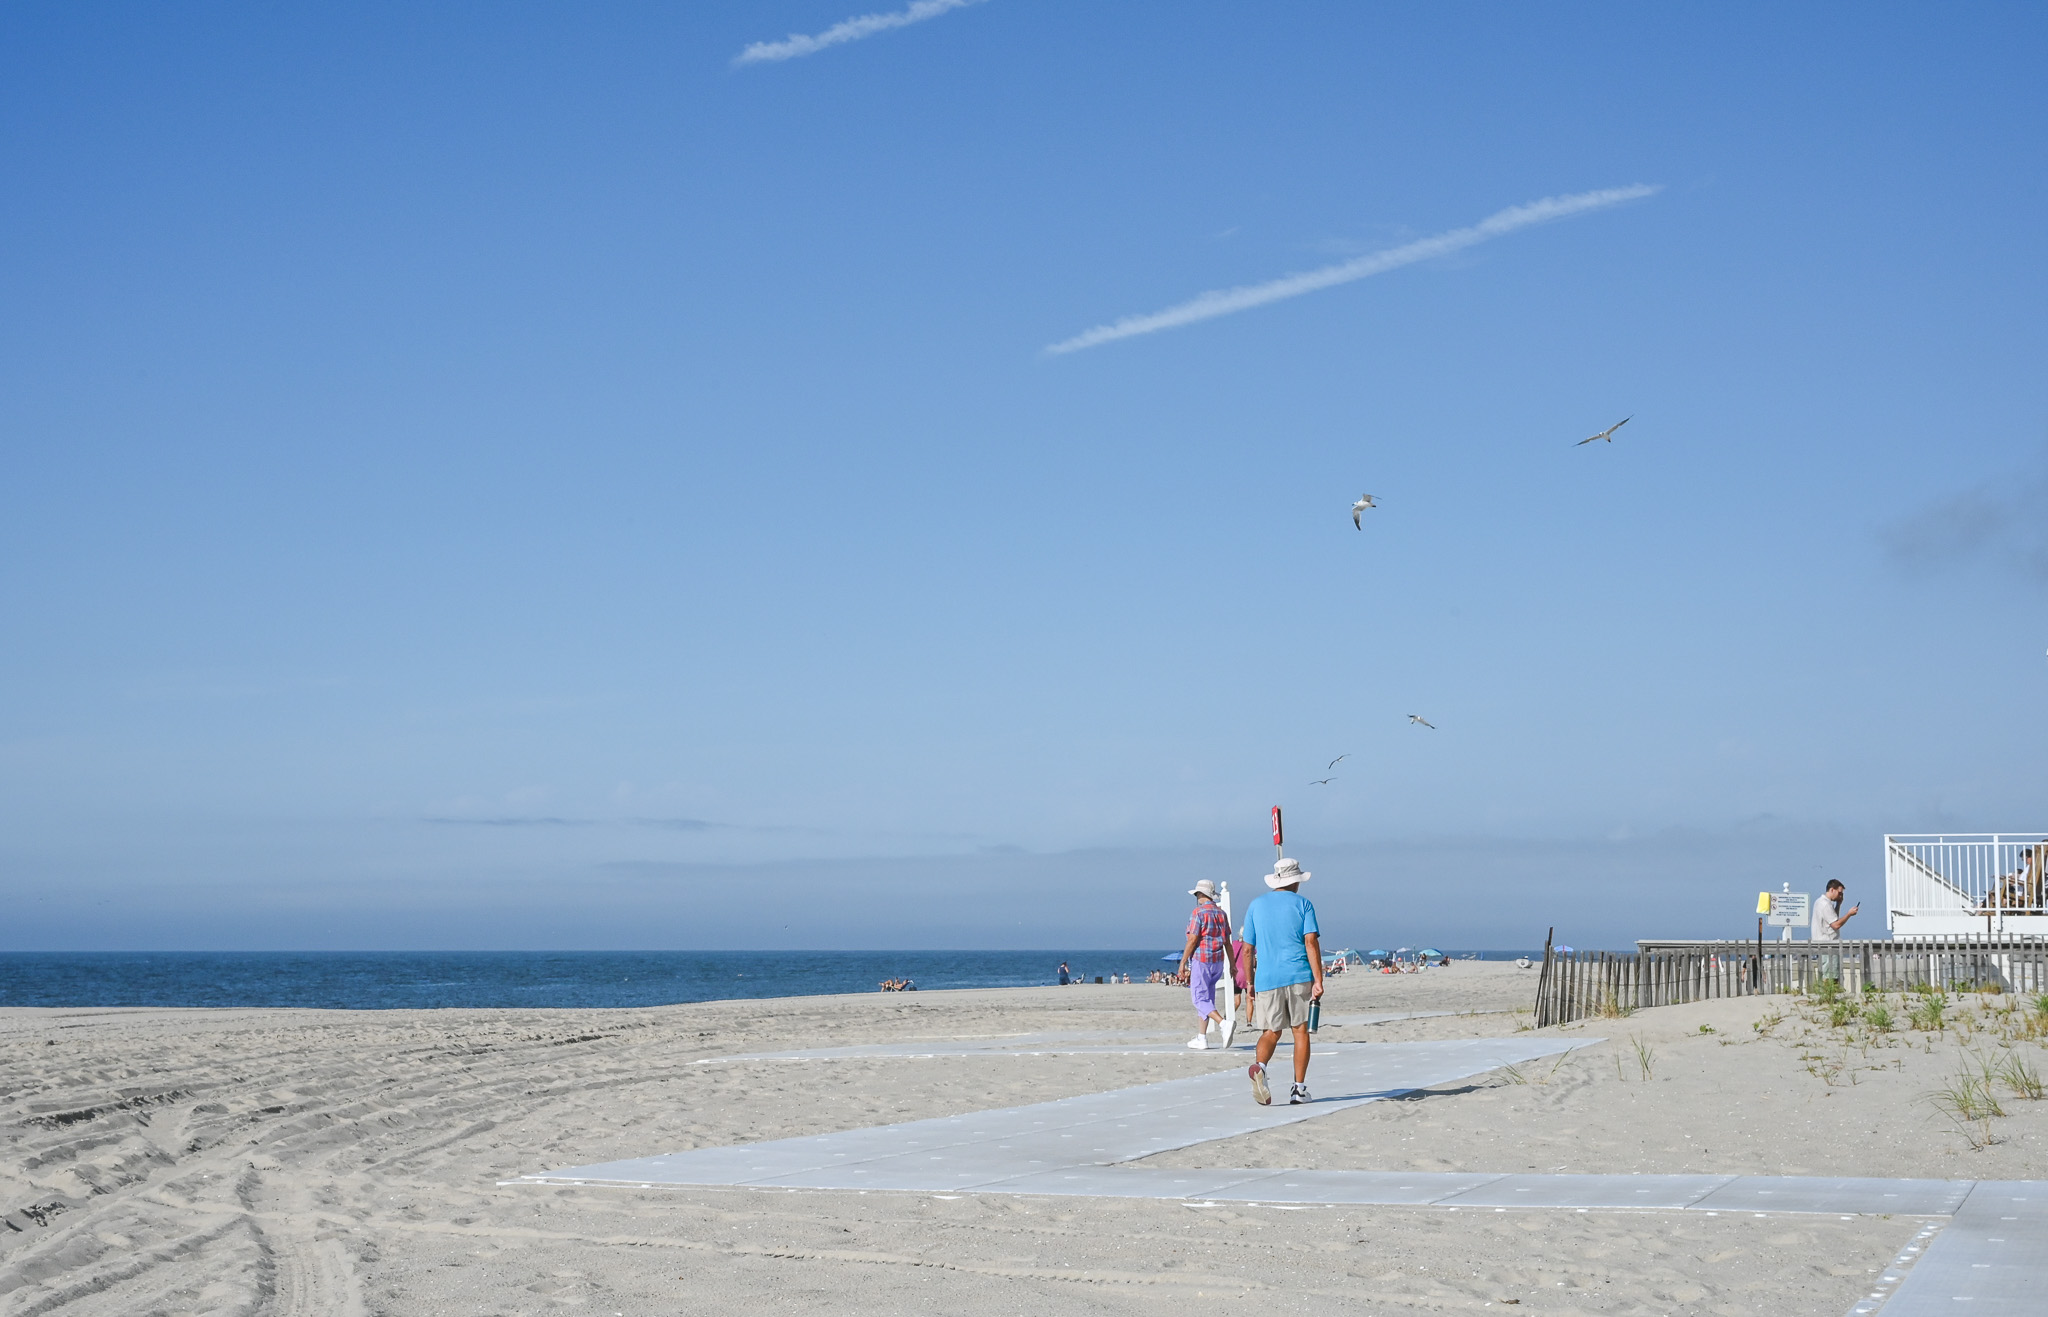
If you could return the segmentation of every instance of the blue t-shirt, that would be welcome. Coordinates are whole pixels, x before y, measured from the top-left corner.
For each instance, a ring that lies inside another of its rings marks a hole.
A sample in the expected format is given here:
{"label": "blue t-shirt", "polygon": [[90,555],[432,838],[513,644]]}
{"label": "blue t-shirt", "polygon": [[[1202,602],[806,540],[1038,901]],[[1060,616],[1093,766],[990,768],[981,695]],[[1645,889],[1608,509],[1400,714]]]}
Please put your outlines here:
{"label": "blue t-shirt", "polygon": [[1255,990],[1262,992],[1314,980],[1304,941],[1307,934],[1320,934],[1312,903],[1297,892],[1271,891],[1253,901],[1247,909],[1239,931],[1241,941],[1256,948]]}

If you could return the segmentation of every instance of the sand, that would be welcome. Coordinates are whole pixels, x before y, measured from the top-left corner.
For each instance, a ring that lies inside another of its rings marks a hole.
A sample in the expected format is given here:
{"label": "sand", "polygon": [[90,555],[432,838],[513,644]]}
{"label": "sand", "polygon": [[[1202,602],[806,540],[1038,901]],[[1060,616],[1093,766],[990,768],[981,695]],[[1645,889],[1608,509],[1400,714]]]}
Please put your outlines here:
{"label": "sand", "polygon": [[[720,1189],[623,1190],[498,1184],[523,1172],[1024,1103],[1242,1065],[1221,1053],[949,1056],[718,1062],[768,1050],[1053,1033],[1152,1041],[1185,1037],[1193,1020],[1180,989],[1093,986],[792,999],[613,1011],[0,1010],[0,1317],[48,1313],[680,1313],[752,1311],[1165,1312],[1195,1300],[1256,1295],[1263,1308],[1395,1313],[1514,1312],[1842,1314],[1922,1224],[1906,1218],[1196,1205],[1155,1201]],[[1833,1027],[1812,1002],[1778,997],[1672,1007],[1545,1032],[1607,1040],[1527,1073],[1492,1072],[1414,1096],[1152,1158],[1158,1165],[1583,1172],[1704,1172],[2048,1179],[2048,1104],[1997,1090],[2007,1115],[1960,1126],[1928,1099],[1975,1059],[2048,1061],[1999,999],[1970,999],[1941,1032]],[[1498,1037],[1526,1027],[1534,976],[1507,965],[1463,965],[1425,975],[1333,979],[1324,1039]],[[1374,1024],[1379,1014],[1465,1012]]]}

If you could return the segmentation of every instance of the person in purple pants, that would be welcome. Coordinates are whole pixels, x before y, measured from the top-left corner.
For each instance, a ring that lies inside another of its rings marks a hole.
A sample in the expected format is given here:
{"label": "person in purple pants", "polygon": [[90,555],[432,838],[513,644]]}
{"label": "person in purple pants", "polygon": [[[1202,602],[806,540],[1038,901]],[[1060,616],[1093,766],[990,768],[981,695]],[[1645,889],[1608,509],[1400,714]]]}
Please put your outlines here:
{"label": "person in purple pants", "polygon": [[1216,902],[1216,884],[1204,878],[1188,893],[1197,899],[1186,930],[1187,940],[1176,976],[1188,982],[1193,1004],[1199,1019],[1197,1035],[1186,1045],[1193,1050],[1206,1050],[1209,1046],[1207,1035],[1212,1022],[1218,1029],[1223,1047],[1228,1047],[1236,1024],[1218,1010],[1214,996],[1225,971],[1235,974],[1235,957],[1232,950],[1228,918]]}

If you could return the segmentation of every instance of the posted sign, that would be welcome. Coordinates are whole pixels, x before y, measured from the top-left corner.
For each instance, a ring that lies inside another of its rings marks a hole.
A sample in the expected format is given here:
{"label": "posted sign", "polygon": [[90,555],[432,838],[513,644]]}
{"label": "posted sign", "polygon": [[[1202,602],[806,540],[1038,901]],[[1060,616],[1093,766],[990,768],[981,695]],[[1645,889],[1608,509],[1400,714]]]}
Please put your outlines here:
{"label": "posted sign", "polygon": [[1775,927],[1799,927],[1809,923],[1811,916],[1811,895],[1807,893],[1766,893],[1759,893],[1757,913],[1766,916],[1765,923]]}

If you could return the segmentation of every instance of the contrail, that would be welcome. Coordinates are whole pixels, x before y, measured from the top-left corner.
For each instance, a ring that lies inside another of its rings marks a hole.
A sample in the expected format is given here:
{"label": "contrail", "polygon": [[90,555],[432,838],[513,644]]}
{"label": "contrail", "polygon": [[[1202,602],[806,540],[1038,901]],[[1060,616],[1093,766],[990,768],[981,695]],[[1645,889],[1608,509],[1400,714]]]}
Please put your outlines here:
{"label": "contrail", "polygon": [[1046,347],[1048,354],[1063,354],[1122,339],[1186,325],[1365,278],[1424,260],[1446,255],[1534,224],[1568,217],[1654,194],[1662,185],[1639,185],[1547,198],[1503,210],[1476,224],[1316,270],[1286,276],[1259,284],[1204,292],[1185,302],[1155,313],[1126,317]]}
{"label": "contrail", "polygon": [[905,10],[850,18],[816,35],[792,34],[787,40],[776,42],[758,42],[748,45],[733,61],[734,65],[779,61],[815,53],[829,47],[862,39],[884,31],[916,24],[982,0],[915,0]]}

